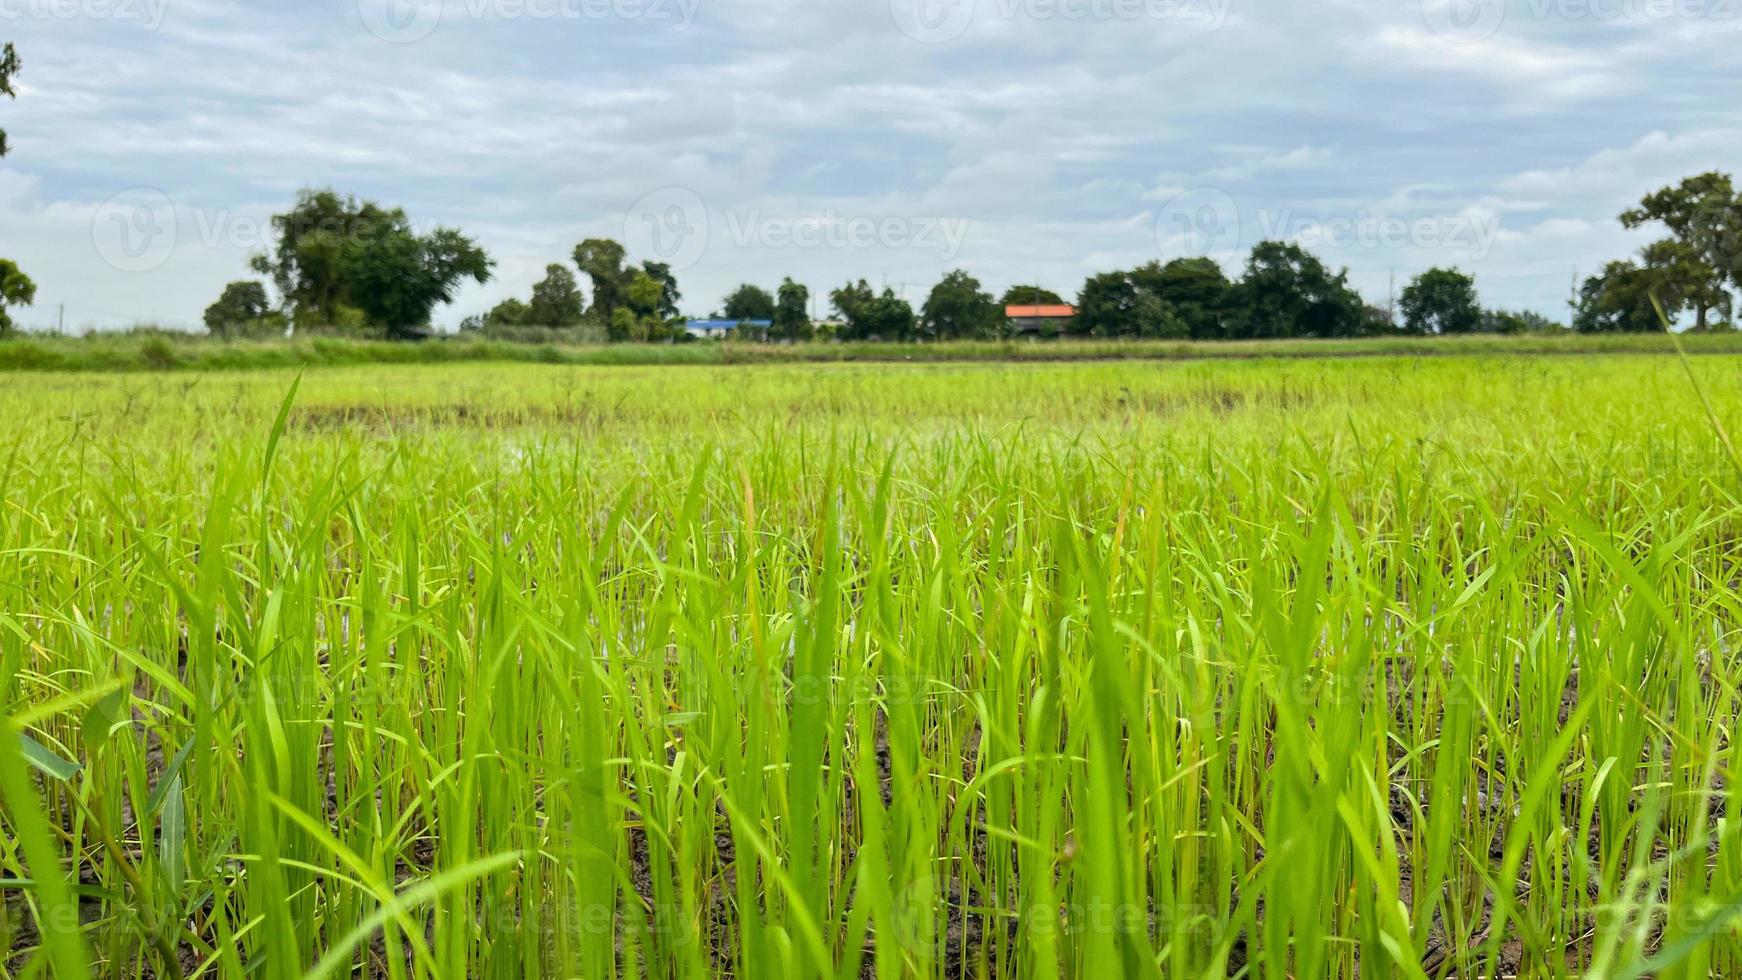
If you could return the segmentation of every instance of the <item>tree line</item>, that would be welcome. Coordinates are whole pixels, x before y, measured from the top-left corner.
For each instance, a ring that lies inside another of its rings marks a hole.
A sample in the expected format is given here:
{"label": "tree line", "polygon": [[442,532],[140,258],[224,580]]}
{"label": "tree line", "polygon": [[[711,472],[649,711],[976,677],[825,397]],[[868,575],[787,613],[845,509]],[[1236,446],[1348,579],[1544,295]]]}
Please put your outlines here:
{"label": "tree line", "polygon": [[[1230,340],[1532,332],[1566,328],[1537,313],[1486,308],[1481,302],[1475,278],[1455,268],[1430,268],[1405,285],[1394,308],[1372,306],[1350,284],[1347,269],[1335,270],[1297,243],[1265,240],[1252,249],[1237,279],[1208,257],[1182,258],[1089,275],[1072,300],[1041,286],[1017,286],[996,297],[967,271],[950,271],[916,308],[890,288],[875,289],[863,278],[828,293],[833,320],[818,324],[810,315],[811,291],[788,276],[774,289],[740,284],[710,318],[738,322],[749,339],[788,342],[828,339],[901,342],[1009,338],[1014,330],[1006,308],[1015,305],[1075,305],[1076,315],[1060,333],[1103,338]],[[273,308],[261,282],[234,282],[205,316],[208,329],[221,336],[281,334],[287,329],[416,334],[427,328],[430,314],[466,278],[487,282],[494,264],[475,242],[448,228],[418,235],[401,212],[326,191],[305,191],[291,210],[273,219],[276,247],[253,264],[275,284],[282,301]],[[1729,327],[1742,279],[1742,200],[1728,175],[1709,172],[1655,192],[1619,217],[1627,228],[1659,223],[1669,233],[1632,260],[1613,262],[1583,283],[1572,303],[1572,328],[1581,332],[1662,331],[1657,305],[1671,318],[1691,313],[1695,331]],[[634,263],[620,242],[590,238],[576,246],[568,264],[551,264],[526,300],[512,298],[464,321],[461,329],[528,339],[581,330],[614,342],[657,342],[685,339],[680,287],[671,266],[651,261]]]}

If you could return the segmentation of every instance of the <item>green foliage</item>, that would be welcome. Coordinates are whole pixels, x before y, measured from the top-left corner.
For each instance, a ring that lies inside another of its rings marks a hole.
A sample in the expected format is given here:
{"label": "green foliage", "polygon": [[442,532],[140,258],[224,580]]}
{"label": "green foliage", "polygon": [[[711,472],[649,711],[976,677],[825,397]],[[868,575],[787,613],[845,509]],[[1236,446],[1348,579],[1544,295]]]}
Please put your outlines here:
{"label": "green foliage", "polygon": [[811,340],[811,323],[809,313],[809,289],[787,276],[779,288],[778,304],[773,314],[773,336],[779,339],[789,341]]}
{"label": "green foliage", "polygon": [[775,297],[766,290],[751,284],[743,284],[727,297],[722,318],[738,322],[751,321],[771,321],[775,319],[777,309]]}
{"label": "green foliage", "polygon": [[415,234],[401,212],[395,212],[390,219],[373,223],[344,239],[336,266],[349,295],[373,327],[385,330],[389,336],[408,336],[428,326],[435,306],[451,302],[460,283],[467,278],[481,284],[489,281],[493,263],[481,247],[455,230],[440,228],[423,237]]}
{"label": "green foliage", "polygon": [[1087,278],[1078,298],[1078,329],[1097,337],[1130,337],[1139,335],[1139,326],[1136,319],[1137,289],[1127,272],[1107,272],[1092,275]]}
{"label": "green foliage", "polygon": [[584,300],[573,272],[563,265],[552,264],[547,266],[545,278],[533,287],[531,301],[523,311],[519,323],[556,329],[572,327],[581,321],[584,311]]}
{"label": "green foliage", "polygon": [[831,292],[831,301],[835,310],[846,322],[846,326],[840,333],[841,340],[877,340],[889,342],[910,340],[915,335],[916,318],[910,305],[887,287],[881,295],[876,294],[864,279]]}
{"label": "green foliage", "polygon": [[[84,376],[69,419],[65,377],[11,376],[0,404],[8,461],[0,519],[0,654],[9,684],[0,719],[0,964],[17,977],[616,977],[1167,978],[1732,977],[1742,974],[1742,938],[1733,927],[1742,844],[1731,765],[1742,664],[1727,641],[1742,601],[1735,575],[1738,476],[1711,420],[1742,417],[1736,341],[1692,338],[1716,358],[1419,356],[1423,352],[1671,348],[1669,337],[1486,338],[1224,345],[1204,350],[1401,350],[1409,357],[1302,361],[1243,358],[1160,371],[1151,363],[566,370],[537,365],[434,364],[474,345],[305,341],[242,346],[155,337],[174,360],[369,351],[416,367],[274,371],[214,379]],[[730,345],[590,350],[599,361],[733,357]],[[817,351],[787,346],[736,353],[797,359]],[[898,360],[946,347],[863,348]],[[1093,344],[1097,353],[1182,346]]]}
{"label": "green foliage", "polygon": [[1078,328],[1097,337],[1130,337],[1152,339],[1218,339],[1224,336],[1224,322],[1231,289],[1225,275],[1212,259],[1176,259],[1164,265],[1156,260],[1128,272],[1109,272],[1089,276],[1080,294]]}
{"label": "green foliage", "polygon": [[844,286],[831,292],[830,297],[835,314],[847,323],[842,333],[843,339],[861,339],[867,335],[862,330],[864,315],[876,297],[874,292],[866,280],[860,279],[856,283],[850,282]]}
{"label": "green foliage", "polygon": [[1660,297],[1672,289],[1661,271],[1642,267],[1631,261],[1611,262],[1601,274],[1588,278],[1581,288],[1575,310],[1574,329],[1582,333],[1637,333],[1660,332],[1665,327],[1653,303],[1654,294]]}
{"label": "green foliage", "polygon": [[660,293],[656,302],[653,315],[661,320],[669,321],[679,316],[679,304],[682,299],[675,276],[669,264],[648,261],[643,263],[642,273],[660,285]]}
{"label": "green foliage", "polygon": [[931,291],[921,313],[920,324],[925,335],[932,339],[945,340],[994,338],[1003,334],[1006,322],[1003,309],[990,294],[982,289],[980,281],[961,269],[947,274]]}
{"label": "green foliage", "polygon": [[1249,258],[1244,275],[1230,293],[1228,336],[1243,339],[1267,339],[1297,337],[1329,338],[1359,336],[1370,327],[1365,304],[1348,284],[1347,270],[1332,274],[1319,259],[1292,243],[1269,241],[1257,244]]}
{"label": "green foliage", "polygon": [[591,279],[593,290],[593,309],[604,321],[613,322],[614,314],[625,302],[624,290],[627,285],[624,267],[627,251],[620,243],[606,239],[588,239],[575,247],[573,261],[580,271]]}
{"label": "green foliage", "polygon": [[1707,330],[1713,310],[1728,317],[1733,309],[1732,288],[1742,288],[1742,199],[1728,174],[1708,172],[1647,195],[1638,206],[1623,213],[1620,220],[1629,230],[1655,221],[1669,229],[1670,237],[1648,246],[1642,253],[1645,266],[1651,272],[1657,297],[1671,314],[1687,309],[1695,312],[1695,331]]}
{"label": "green foliage", "polygon": [[1416,277],[1404,290],[1400,298],[1400,306],[1406,330],[1416,333],[1441,334],[1462,334],[1480,331],[1483,326],[1483,316],[1473,277],[1466,275],[1455,269],[1433,268]]}
{"label": "green foliage", "polygon": [[887,287],[883,293],[859,309],[859,320],[855,328],[864,332],[859,335],[865,338],[899,342],[912,340],[916,334],[917,320],[910,304]]}
{"label": "green foliage", "polygon": [[[0,94],[12,98],[16,97],[12,79],[22,69],[22,63],[12,43],[6,43],[0,50]],[[0,128],[0,158],[4,157],[10,152],[5,130]]]}
{"label": "green foliage", "polygon": [[286,318],[271,309],[264,285],[256,281],[247,280],[229,283],[217,301],[206,309],[203,320],[209,334],[216,338],[228,340],[283,336],[287,327]]}
{"label": "green foliage", "polygon": [[22,272],[13,260],[0,258],[0,335],[10,333],[14,325],[7,311],[7,307],[28,306],[35,302],[36,287],[32,280]]}
{"label": "green foliage", "polygon": [[1483,314],[1482,332],[1507,335],[1538,334],[1566,330],[1565,326],[1557,323],[1547,317],[1532,311],[1486,310]]}
{"label": "green foliage", "polygon": [[275,239],[273,250],[252,259],[254,271],[270,276],[297,328],[338,325],[342,321],[340,307],[360,308],[352,283],[346,282],[340,265],[346,244],[356,236],[371,234],[377,227],[404,222],[403,212],[389,211],[374,203],[341,196],[330,190],[303,190],[290,211],[272,217]]}
{"label": "green foliage", "polygon": [[1132,271],[1131,278],[1136,287],[1165,303],[1185,326],[1189,337],[1200,340],[1221,339],[1225,335],[1223,323],[1232,287],[1221,267],[1211,258],[1177,258],[1164,265],[1154,261]]}
{"label": "green foliage", "polygon": [[1038,286],[1016,286],[1007,290],[1000,301],[1003,306],[1064,305],[1066,301],[1055,292]]}
{"label": "green foliage", "polygon": [[517,327],[533,325],[528,304],[516,298],[510,297],[497,304],[483,319],[482,328],[502,327]]}

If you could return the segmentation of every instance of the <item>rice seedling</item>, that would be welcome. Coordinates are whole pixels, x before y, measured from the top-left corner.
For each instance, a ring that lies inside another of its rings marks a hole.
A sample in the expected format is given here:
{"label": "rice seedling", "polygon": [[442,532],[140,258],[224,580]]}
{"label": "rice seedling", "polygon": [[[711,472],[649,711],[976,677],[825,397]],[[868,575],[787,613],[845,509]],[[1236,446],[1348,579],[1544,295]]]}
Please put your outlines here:
{"label": "rice seedling", "polygon": [[0,394],[0,793],[0,975],[207,977],[1248,977],[1733,976],[1742,970],[1742,848],[1728,784],[1742,672],[1737,662],[1739,474],[1719,430],[1742,421],[1734,357],[1610,356],[1156,364],[678,367],[442,365],[168,376],[28,374]]}

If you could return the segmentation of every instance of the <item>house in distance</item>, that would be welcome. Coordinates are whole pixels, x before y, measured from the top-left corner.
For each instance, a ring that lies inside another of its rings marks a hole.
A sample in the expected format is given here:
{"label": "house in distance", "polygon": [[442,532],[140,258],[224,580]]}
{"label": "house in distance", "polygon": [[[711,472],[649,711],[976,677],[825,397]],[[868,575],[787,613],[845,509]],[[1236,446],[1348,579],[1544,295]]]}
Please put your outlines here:
{"label": "house in distance", "polygon": [[1009,323],[1011,337],[1054,337],[1074,333],[1078,310],[1072,305],[1049,305],[1009,305],[1006,309],[1006,316]]}

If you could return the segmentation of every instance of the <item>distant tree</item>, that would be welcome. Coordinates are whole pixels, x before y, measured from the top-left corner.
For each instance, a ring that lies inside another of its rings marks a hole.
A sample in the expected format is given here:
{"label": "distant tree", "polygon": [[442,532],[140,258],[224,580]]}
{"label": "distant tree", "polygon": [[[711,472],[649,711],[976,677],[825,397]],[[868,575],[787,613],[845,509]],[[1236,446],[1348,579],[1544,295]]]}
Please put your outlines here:
{"label": "distant tree", "polygon": [[530,317],[530,308],[528,304],[516,298],[508,298],[496,305],[483,319],[483,326],[495,328],[525,326],[533,323]]}
{"label": "distant tree", "polygon": [[[16,97],[12,79],[20,71],[22,64],[12,43],[6,43],[0,50],[0,93],[10,98]],[[6,132],[0,128],[0,158],[5,157],[9,151]]]}
{"label": "distant tree", "polygon": [[1269,241],[1257,244],[1250,255],[1245,273],[1230,295],[1230,336],[1239,338],[1338,337],[1361,335],[1369,326],[1365,304],[1348,283],[1347,270],[1332,274],[1319,259],[1292,243]]}
{"label": "distant tree", "polygon": [[724,319],[738,322],[767,320],[771,321],[775,318],[776,308],[776,298],[766,290],[752,284],[742,284],[727,298],[723,315]]}
{"label": "distant tree", "polygon": [[1574,329],[1582,333],[1636,332],[1662,332],[1664,324],[1652,302],[1653,295],[1662,293],[1665,285],[1661,271],[1641,267],[1632,261],[1611,262],[1601,274],[1588,278],[1582,286],[1575,308]]}
{"label": "distant tree", "polygon": [[619,343],[646,339],[642,326],[633,312],[624,307],[616,308],[607,324],[607,338],[614,343]]}
{"label": "distant tree", "polygon": [[34,303],[36,290],[35,284],[25,275],[13,261],[6,259],[0,259],[0,335],[10,334],[15,326],[7,312],[7,306],[29,306]]}
{"label": "distant tree", "polygon": [[871,338],[872,333],[866,329],[866,316],[877,297],[869,285],[863,278],[856,283],[850,282],[842,288],[832,291],[830,295],[832,306],[836,314],[846,322],[846,328],[839,334],[843,340],[859,340]]}
{"label": "distant tree", "polygon": [[1412,332],[1435,334],[1467,334],[1479,331],[1482,327],[1483,317],[1473,278],[1455,269],[1433,268],[1416,277],[1404,290],[1399,301],[1406,328]]}
{"label": "distant tree", "polygon": [[1728,174],[1711,172],[1685,179],[1679,185],[1663,188],[1645,197],[1639,206],[1623,213],[1620,220],[1629,230],[1655,221],[1667,227],[1672,236],[1648,246],[1643,253],[1646,268],[1653,270],[1659,300],[1671,314],[1690,309],[1696,314],[1695,331],[1707,331],[1713,309],[1728,313],[1734,308],[1730,288],[1742,288],[1742,202]]}
{"label": "distant tree", "polygon": [[1188,339],[1191,335],[1190,327],[1171,304],[1150,291],[1139,290],[1132,314],[1138,337],[1150,339]]}
{"label": "distant tree", "polygon": [[1056,292],[1037,286],[1016,286],[1007,290],[1000,301],[1006,307],[1016,305],[1030,306],[1039,305],[1064,305],[1065,301]]}
{"label": "distant tree", "polygon": [[621,244],[607,239],[588,239],[575,247],[573,261],[580,271],[591,279],[593,290],[593,309],[603,321],[610,325],[615,313],[625,302],[624,290],[627,284],[624,267],[627,252]]}
{"label": "distant tree", "polygon": [[682,297],[674,272],[669,264],[649,261],[643,263],[643,272],[661,286],[661,292],[656,307],[657,316],[663,320],[670,320],[677,317]]}
{"label": "distant tree", "polygon": [[618,325],[622,319],[619,314],[627,312],[630,316],[626,339],[638,342],[668,340],[674,333],[669,317],[664,315],[668,284],[643,269],[631,273],[624,289],[625,305],[613,313],[612,325]]}
{"label": "distant tree", "polygon": [[1107,272],[1088,276],[1078,299],[1078,329],[1100,337],[1116,337],[1135,336],[1140,331],[1137,316],[1138,292],[1128,273],[1122,272]]}
{"label": "distant tree", "polygon": [[346,238],[338,254],[337,268],[355,305],[363,311],[371,325],[385,330],[389,335],[407,335],[428,326],[435,305],[451,302],[461,281],[469,278],[481,284],[490,281],[493,263],[482,248],[458,231],[441,227],[424,236],[417,236],[401,212],[395,212],[392,221],[378,222]]}
{"label": "distant tree", "polygon": [[894,342],[911,340],[915,334],[916,318],[910,304],[887,287],[883,293],[856,308],[857,334],[860,339],[874,339]]}
{"label": "distant tree", "polygon": [[264,284],[251,280],[228,283],[217,301],[204,311],[204,323],[210,335],[223,339],[239,339],[244,337],[268,335],[275,331],[282,333],[286,326],[282,317],[271,318],[272,311]]}
{"label": "distant tree", "polygon": [[923,308],[920,324],[924,334],[933,339],[975,339],[995,337],[1002,333],[1005,321],[1002,309],[990,294],[983,290],[979,281],[963,270],[949,272],[932,290]]}
{"label": "distant tree", "polygon": [[658,317],[663,288],[660,282],[644,271],[638,271],[631,276],[626,283],[625,294],[626,305],[638,318],[651,319]]}
{"label": "distant tree", "polygon": [[329,190],[303,190],[290,210],[271,218],[276,238],[272,250],[251,260],[254,270],[271,278],[285,309],[298,327],[330,327],[351,323],[362,324],[364,317],[351,312],[362,308],[353,283],[347,282],[341,268],[341,254],[354,238],[376,236],[382,228],[407,225],[404,211],[386,209],[374,203],[340,195]]}
{"label": "distant tree", "polygon": [[1193,339],[1216,339],[1223,336],[1226,310],[1233,287],[1219,265],[1212,258],[1178,258],[1164,265],[1154,261],[1131,272],[1131,280],[1138,289],[1152,294],[1169,305],[1186,326]]}
{"label": "distant tree", "polygon": [[531,301],[526,307],[523,322],[528,325],[558,329],[570,327],[580,322],[584,312],[584,300],[574,274],[565,266],[551,263],[547,266],[545,278],[533,286]]}
{"label": "distant tree", "polygon": [[809,289],[788,277],[783,280],[778,292],[778,301],[773,317],[773,335],[779,339],[793,341],[809,340],[811,336],[811,325],[809,313]]}
{"label": "distant tree", "polygon": [[1510,311],[1496,310],[1484,310],[1481,331],[1486,333],[1509,334],[1545,333],[1566,329],[1547,317],[1532,311]]}

